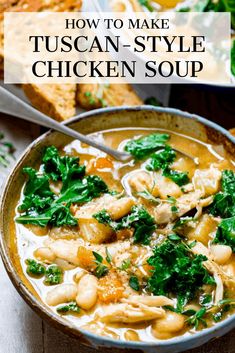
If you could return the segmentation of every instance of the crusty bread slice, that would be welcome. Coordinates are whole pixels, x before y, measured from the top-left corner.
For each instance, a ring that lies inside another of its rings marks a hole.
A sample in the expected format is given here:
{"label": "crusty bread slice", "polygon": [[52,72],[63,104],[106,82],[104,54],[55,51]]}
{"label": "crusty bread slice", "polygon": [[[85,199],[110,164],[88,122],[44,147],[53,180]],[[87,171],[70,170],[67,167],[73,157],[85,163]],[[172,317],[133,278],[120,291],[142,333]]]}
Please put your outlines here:
{"label": "crusty bread slice", "polygon": [[110,85],[102,84],[79,84],[77,90],[77,102],[79,106],[85,109],[89,110],[103,107],[108,106],[120,106],[127,105],[134,106],[143,104],[142,99],[138,96],[130,84],[108,84]]}
{"label": "crusty bread slice", "polygon": [[34,84],[23,84],[22,87],[26,95],[34,107],[36,108],[45,114],[59,121],[65,120],[75,115],[76,95],[76,84],[42,84],[38,85]]}
{"label": "crusty bread slice", "polygon": [[[27,85],[22,85],[24,92],[33,105],[39,110],[55,119],[60,121],[65,120],[71,117],[75,114],[76,96],[76,84],[25,84]],[[3,13],[6,11],[27,11],[31,12],[48,11],[80,11],[82,4],[82,0],[6,0],[2,0],[0,3],[0,75],[3,71]]]}

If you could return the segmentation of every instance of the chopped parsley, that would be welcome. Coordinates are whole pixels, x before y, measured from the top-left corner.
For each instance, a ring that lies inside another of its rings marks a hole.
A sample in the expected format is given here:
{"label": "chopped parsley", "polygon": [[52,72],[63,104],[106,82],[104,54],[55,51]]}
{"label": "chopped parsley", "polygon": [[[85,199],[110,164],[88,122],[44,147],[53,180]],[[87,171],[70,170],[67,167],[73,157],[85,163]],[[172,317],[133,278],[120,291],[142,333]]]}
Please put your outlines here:
{"label": "chopped parsley", "polygon": [[58,307],[56,308],[58,309],[56,309],[58,313],[62,314],[77,313],[75,314],[80,313],[80,309],[76,303],[77,302],[72,302],[65,305],[62,305]]}
{"label": "chopped parsley", "polygon": [[44,265],[32,259],[27,259],[26,262],[27,267],[26,270],[27,274],[31,276],[38,277],[42,277],[45,273],[46,270]]}
{"label": "chopped parsley", "polygon": [[51,265],[46,269],[44,283],[47,285],[56,285],[62,283],[63,279],[63,272],[61,268],[56,265]]}
{"label": "chopped parsley", "polygon": [[195,297],[198,291],[203,284],[214,284],[214,279],[203,266],[203,262],[208,259],[202,255],[195,255],[191,252],[189,247],[177,239],[175,241],[168,239],[160,245],[155,247],[153,254],[147,261],[149,265],[153,267],[152,275],[148,281],[148,290],[155,295],[162,295],[169,296],[169,294],[173,294],[177,296],[178,303],[177,306],[180,310],[191,300]]}
{"label": "chopped parsley", "polygon": [[132,289],[136,291],[140,291],[140,286],[139,282],[138,277],[135,276],[131,276],[129,280],[129,284]]}

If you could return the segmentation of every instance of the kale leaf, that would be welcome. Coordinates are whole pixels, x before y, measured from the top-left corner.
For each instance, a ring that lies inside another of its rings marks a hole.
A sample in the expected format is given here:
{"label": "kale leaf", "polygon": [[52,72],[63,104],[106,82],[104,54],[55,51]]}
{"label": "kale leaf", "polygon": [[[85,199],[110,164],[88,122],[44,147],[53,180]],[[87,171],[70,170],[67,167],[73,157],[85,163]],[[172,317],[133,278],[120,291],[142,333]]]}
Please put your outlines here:
{"label": "kale leaf", "polygon": [[147,261],[149,265],[153,267],[153,272],[148,281],[148,287],[149,291],[156,295],[164,295],[169,296],[171,293],[177,296],[178,302],[178,309],[181,311],[188,301],[193,299],[197,293],[200,287],[204,284],[214,284],[213,278],[203,266],[203,262],[208,259],[202,255],[194,255],[184,243],[179,241],[172,241],[168,239],[160,245],[155,247],[153,254]]}
{"label": "kale leaf", "polygon": [[98,253],[94,251],[93,250],[93,254],[95,258],[95,264],[97,265],[95,269],[94,273],[97,278],[100,278],[104,276],[108,273],[109,270],[107,266],[103,264],[103,257]]}
{"label": "kale leaf", "polygon": [[231,247],[234,253],[235,251],[235,216],[233,217],[224,219],[219,225],[217,230],[216,235],[213,241],[214,243],[218,243],[227,245]]}
{"label": "kale leaf", "polygon": [[103,193],[108,192],[108,188],[104,181],[98,176],[94,175],[90,175],[85,177],[81,180],[79,179],[75,181],[70,183],[67,189],[63,191],[63,188],[61,194],[57,200],[56,199],[56,203],[82,203],[91,201],[94,198],[98,197]]}
{"label": "kale leaf", "polygon": [[[53,146],[46,148],[43,158],[43,173],[38,173],[35,169],[27,167],[22,170],[28,177],[23,193],[24,197],[22,202],[18,209],[22,216],[16,218],[17,223],[28,224],[32,224],[44,227],[50,225],[59,227],[64,225],[73,226],[77,225],[77,221],[72,215],[70,211],[70,207],[72,203],[83,203],[91,201],[93,198],[98,197],[103,193],[108,191],[107,186],[99,176],[90,175],[84,177],[85,167],[79,165],[79,159],[69,156],[64,156],[60,157],[57,149]],[[63,185],[59,196],[53,193],[50,188],[50,181],[56,181],[61,180]]]}
{"label": "kale leaf", "polygon": [[222,174],[221,187],[222,191],[216,194],[214,198],[213,203],[210,209],[210,213],[214,215],[215,216],[219,216],[223,218],[229,218],[235,216],[235,173],[230,170],[226,170],[222,172]]}
{"label": "kale leaf", "polygon": [[43,169],[46,175],[48,175],[51,180],[56,181],[61,180],[63,183],[63,189],[66,190],[71,181],[76,180],[84,176],[85,172],[85,165],[79,166],[79,158],[70,156],[60,156],[58,150],[55,146],[50,146],[45,149],[45,152],[42,160],[44,164],[43,165]]}
{"label": "kale leaf", "polygon": [[133,235],[135,243],[141,243],[145,245],[149,244],[150,240],[150,237],[154,231],[156,227],[155,222],[153,218],[146,210],[143,206],[133,206],[130,214],[124,217],[118,221],[113,221],[107,211],[103,210],[93,215],[93,217],[101,223],[108,225],[116,231],[123,229],[130,228],[134,228],[134,233]]}
{"label": "kale leaf", "polygon": [[149,156],[153,152],[163,148],[170,137],[168,134],[167,134],[154,133],[140,138],[139,139],[135,139],[128,141],[125,147],[125,150],[135,157],[135,159],[140,160],[145,158]]}
{"label": "kale leaf", "polygon": [[174,150],[168,145],[167,144],[164,148],[157,152],[152,155],[150,160],[148,165],[147,163],[146,169],[152,171],[156,171],[160,169],[164,169],[163,170],[168,167],[169,164],[173,163],[176,157],[176,154]]}
{"label": "kale leaf", "polygon": [[188,173],[186,172],[181,172],[174,170],[173,170],[169,168],[165,168],[163,171],[163,176],[164,176],[170,179],[177,184],[177,185],[182,186],[188,183],[189,181]]}

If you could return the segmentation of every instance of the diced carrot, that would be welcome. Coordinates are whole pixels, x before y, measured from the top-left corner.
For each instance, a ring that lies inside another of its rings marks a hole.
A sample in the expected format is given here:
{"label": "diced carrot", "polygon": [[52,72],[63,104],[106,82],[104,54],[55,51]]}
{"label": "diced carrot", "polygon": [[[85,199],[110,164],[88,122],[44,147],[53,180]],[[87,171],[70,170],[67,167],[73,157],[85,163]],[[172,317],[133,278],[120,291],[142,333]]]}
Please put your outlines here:
{"label": "diced carrot", "polygon": [[83,246],[80,246],[78,249],[77,256],[79,263],[79,265],[80,267],[90,271],[94,270],[95,266],[96,268],[95,262],[95,258],[91,250],[88,249]]}
{"label": "diced carrot", "polygon": [[101,158],[97,158],[95,162],[95,168],[98,169],[102,169],[109,168],[109,169],[113,168],[113,162],[109,159],[111,158],[103,157],[99,157]]}
{"label": "diced carrot", "polygon": [[98,296],[99,300],[102,302],[107,304],[112,302],[116,302],[120,300],[123,296],[124,289],[121,281],[116,272],[110,271],[106,276],[99,279]]}

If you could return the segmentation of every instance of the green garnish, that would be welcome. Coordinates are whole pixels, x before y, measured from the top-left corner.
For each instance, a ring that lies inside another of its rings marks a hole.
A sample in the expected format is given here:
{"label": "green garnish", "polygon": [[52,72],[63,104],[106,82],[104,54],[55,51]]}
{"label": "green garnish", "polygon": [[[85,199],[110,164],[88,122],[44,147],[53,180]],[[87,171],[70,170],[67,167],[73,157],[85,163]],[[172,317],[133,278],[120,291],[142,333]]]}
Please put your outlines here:
{"label": "green garnish", "polygon": [[222,221],[219,225],[217,230],[216,235],[213,241],[213,243],[218,243],[230,246],[232,249],[234,253],[235,251],[235,217],[231,217],[233,218],[229,218],[222,220]]}
{"label": "green garnish", "polygon": [[215,216],[219,216],[224,218],[219,225],[217,230],[216,235],[213,241],[215,243],[225,244],[231,247],[234,253],[235,249],[235,173],[230,170],[226,170],[222,172],[221,187],[222,191],[216,194],[214,198],[213,203],[210,209],[210,213]]}
{"label": "green garnish", "polygon": [[93,215],[93,217],[101,223],[108,225],[116,231],[123,229],[130,228],[134,228],[134,232],[133,237],[135,243],[141,243],[145,245],[149,244],[150,240],[150,237],[154,231],[156,227],[155,222],[153,218],[146,210],[143,206],[133,206],[130,214],[124,217],[118,221],[113,221],[105,209]]}
{"label": "green garnish", "polygon": [[100,278],[104,276],[108,273],[109,270],[107,266],[103,264],[103,257],[99,254],[97,252],[93,251],[93,254],[95,258],[95,264],[97,265],[94,271],[95,276],[98,278]]}
{"label": "green garnish", "polygon": [[163,171],[163,176],[164,176],[170,179],[177,184],[177,185],[182,186],[188,183],[189,181],[188,173],[186,172],[181,172],[174,170],[173,170],[169,168],[165,168]]}
{"label": "green garnish", "polygon": [[78,313],[80,312],[80,308],[77,306],[76,302],[72,302],[65,305],[62,305],[58,307],[56,308],[58,309],[56,309],[58,313],[63,314],[74,313]]}
{"label": "green garnish", "polygon": [[135,157],[135,159],[139,160],[143,159],[147,157],[154,152],[158,150],[163,148],[168,140],[169,140],[170,136],[167,134],[154,133],[140,138],[128,141],[125,147],[125,150]]}
{"label": "green garnish", "polygon": [[186,225],[190,222],[194,222],[196,220],[192,217],[182,217],[178,219],[175,223],[173,227],[173,230],[180,229]]}
{"label": "green garnish", "polygon": [[118,267],[119,270],[124,271],[125,271],[130,268],[131,264],[131,260],[129,259],[125,260],[124,260],[121,265],[122,266]]}
{"label": "green garnish", "polygon": [[235,76],[235,40],[233,40],[231,51],[231,71],[234,76]]}
{"label": "green garnish", "polygon": [[214,284],[213,278],[203,266],[203,262],[208,259],[202,255],[194,255],[184,243],[180,241],[179,242],[173,241],[168,238],[168,239],[154,249],[153,254],[147,261],[149,265],[153,267],[152,275],[148,281],[148,290],[156,295],[162,295],[169,296],[171,293],[177,296],[178,303],[177,306],[181,311],[188,301],[193,299],[197,293],[200,287],[204,284]]}
{"label": "green garnish", "polygon": [[186,321],[189,325],[195,327],[193,328],[198,329],[199,325],[201,324],[205,327],[207,327],[207,324],[205,320],[203,319],[207,312],[207,309],[204,307],[197,311],[193,310],[188,310],[182,313],[183,314],[189,316],[189,317]]}
{"label": "green garnish", "polygon": [[62,283],[63,279],[63,272],[61,268],[56,265],[51,265],[46,269],[44,283],[48,285],[56,285]]}
{"label": "green garnish", "polygon": [[165,170],[175,159],[176,158],[176,154],[174,150],[168,145],[167,145],[163,147],[165,148],[158,151],[151,155],[151,158],[149,164],[147,164],[146,169],[152,171],[156,171],[160,169],[161,169]]}
{"label": "green garnish", "polygon": [[148,11],[153,12],[154,10],[154,9],[150,3],[149,0],[138,0],[138,1],[140,5],[145,7]]}
{"label": "green garnish", "polygon": [[35,261],[36,260],[31,259],[27,259],[26,262],[27,267],[26,270],[27,274],[31,276],[38,277],[42,277],[45,273],[46,270],[44,265]]}
{"label": "green garnish", "polygon": [[106,251],[106,260],[110,265],[112,261],[112,257],[108,250],[107,246],[105,249]]}
{"label": "green garnish", "polygon": [[6,168],[9,164],[9,158],[12,158],[14,154],[15,149],[12,143],[5,141],[4,140],[4,135],[1,131],[0,133],[0,166],[2,166]]}
{"label": "green garnish", "polygon": [[[28,176],[28,180],[23,191],[24,197],[22,202],[18,209],[22,216],[16,218],[17,223],[28,224],[32,224],[44,227],[49,224],[53,226],[59,227],[64,225],[73,226],[77,225],[77,221],[72,215],[70,211],[70,207],[72,203],[83,203],[88,202],[104,193],[108,191],[107,186],[101,178],[94,175],[84,176],[85,171],[85,167],[79,165],[79,159],[74,157],[66,156],[60,157],[56,148],[52,146],[46,149],[43,158],[43,173],[39,173],[35,169],[28,167],[24,168],[23,172]],[[54,194],[50,188],[50,181],[62,181],[62,187],[60,195]]]}
{"label": "green garnish", "polygon": [[222,191],[216,194],[214,198],[212,206],[210,208],[210,213],[214,215],[215,216],[219,216],[223,218],[229,218],[235,216],[235,173],[230,170],[226,170],[222,172],[221,187]]}
{"label": "green garnish", "polygon": [[140,286],[138,278],[135,276],[131,276],[129,280],[129,284],[132,289],[136,291],[139,291],[140,290]]}

